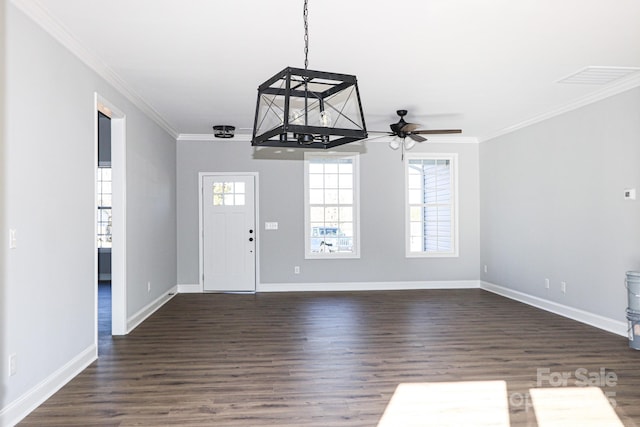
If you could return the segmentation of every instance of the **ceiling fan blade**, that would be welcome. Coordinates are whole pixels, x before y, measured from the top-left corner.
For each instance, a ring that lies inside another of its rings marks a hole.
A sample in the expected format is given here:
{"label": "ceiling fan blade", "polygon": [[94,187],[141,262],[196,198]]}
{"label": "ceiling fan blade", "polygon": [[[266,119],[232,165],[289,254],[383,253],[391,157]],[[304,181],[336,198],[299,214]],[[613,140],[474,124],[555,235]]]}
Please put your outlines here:
{"label": "ceiling fan blade", "polygon": [[407,123],[399,130],[406,133],[415,131],[416,130],[420,127],[420,125],[413,123]]}
{"label": "ceiling fan blade", "polygon": [[408,133],[407,136],[411,138],[413,140],[417,142],[423,142],[427,140],[427,139],[419,135],[417,135],[414,133]]}
{"label": "ceiling fan blade", "polygon": [[458,129],[446,129],[442,130],[416,130],[411,133],[415,134],[451,134],[462,133],[462,130]]}

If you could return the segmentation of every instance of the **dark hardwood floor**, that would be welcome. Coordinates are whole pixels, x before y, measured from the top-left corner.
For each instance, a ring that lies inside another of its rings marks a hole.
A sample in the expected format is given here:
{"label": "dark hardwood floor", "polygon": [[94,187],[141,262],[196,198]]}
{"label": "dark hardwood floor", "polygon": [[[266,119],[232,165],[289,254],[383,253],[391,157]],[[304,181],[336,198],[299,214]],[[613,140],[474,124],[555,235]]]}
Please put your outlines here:
{"label": "dark hardwood floor", "polygon": [[506,380],[511,426],[537,426],[536,416],[528,401],[529,389],[552,386],[546,380],[539,384],[539,371],[550,374],[571,373],[568,385],[575,385],[576,373],[615,375],[615,381],[600,386],[616,404],[615,412],[627,427],[640,423],[640,352],[629,349],[626,339],[477,289],[344,293],[294,293],[243,295],[221,294],[188,294],[178,295],[128,336],[100,339],[100,358],[24,420],[23,426],[120,426],[201,425],[224,426],[376,426],[397,386],[402,383]]}
{"label": "dark hardwood floor", "polygon": [[111,312],[112,308],[111,293],[111,281],[100,281],[98,284],[98,333],[100,338],[108,338],[110,341],[111,333]]}

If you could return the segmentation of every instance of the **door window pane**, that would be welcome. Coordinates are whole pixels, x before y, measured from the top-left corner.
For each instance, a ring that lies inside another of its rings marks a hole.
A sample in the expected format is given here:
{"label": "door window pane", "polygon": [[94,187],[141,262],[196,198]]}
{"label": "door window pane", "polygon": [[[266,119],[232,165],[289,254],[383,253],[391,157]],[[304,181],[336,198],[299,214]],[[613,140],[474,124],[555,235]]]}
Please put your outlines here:
{"label": "door window pane", "polygon": [[213,184],[213,206],[241,206],[246,204],[245,196],[246,190],[245,183],[240,181],[241,182],[217,182]]}

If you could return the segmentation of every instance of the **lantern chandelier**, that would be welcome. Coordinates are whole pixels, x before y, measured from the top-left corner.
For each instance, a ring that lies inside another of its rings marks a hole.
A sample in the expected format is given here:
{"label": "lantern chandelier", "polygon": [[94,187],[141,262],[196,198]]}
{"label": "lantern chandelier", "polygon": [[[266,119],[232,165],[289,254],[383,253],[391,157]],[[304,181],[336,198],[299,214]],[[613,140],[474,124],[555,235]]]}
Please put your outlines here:
{"label": "lantern chandelier", "polygon": [[356,77],[352,75],[310,70],[308,68],[309,37],[308,32],[308,0],[304,0],[303,14],[304,30],[304,69],[288,67],[273,76],[259,86],[252,140],[252,146],[315,148],[326,149],[367,138],[367,132]]}

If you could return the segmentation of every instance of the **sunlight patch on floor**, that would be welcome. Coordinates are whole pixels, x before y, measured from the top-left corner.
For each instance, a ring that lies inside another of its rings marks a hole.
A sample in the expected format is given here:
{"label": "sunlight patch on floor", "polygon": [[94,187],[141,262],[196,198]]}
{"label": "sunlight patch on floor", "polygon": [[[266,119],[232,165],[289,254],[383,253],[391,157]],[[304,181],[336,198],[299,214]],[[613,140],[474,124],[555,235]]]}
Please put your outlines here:
{"label": "sunlight patch on floor", "polygon": [[506,382],[502,381],[475,381],[472,382],[412,383],[403,383],[398,386],[387,407],[377,427],[388,427],[447,426],[510,427]]}
{"label": "sunlight patch on floor", "polygon": [[[398,385],[377,427],[415,427],[420,426],[461,427],[510,427],[509,404],[506,381],[472,381],[464,382],[404,383]],[[592,427],[624,427],[616,413],[611,400],[599,387],[575,387],[532,388],[529,392],[538,427],[564,427],[569,426]]]}
{"label": "sunlight patch on floor", "polygon": [[539,427],[563,427],[571,425],[583,427],[598,427],[603,426],[612,427],[623,426],[606,396],[599,387],[557,387],[555,388],[543,388],[531,389],[530,393],[537,421]]}

